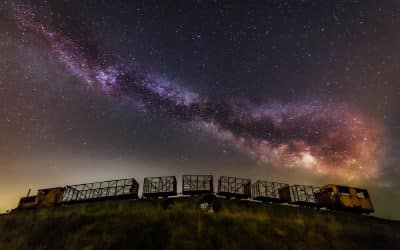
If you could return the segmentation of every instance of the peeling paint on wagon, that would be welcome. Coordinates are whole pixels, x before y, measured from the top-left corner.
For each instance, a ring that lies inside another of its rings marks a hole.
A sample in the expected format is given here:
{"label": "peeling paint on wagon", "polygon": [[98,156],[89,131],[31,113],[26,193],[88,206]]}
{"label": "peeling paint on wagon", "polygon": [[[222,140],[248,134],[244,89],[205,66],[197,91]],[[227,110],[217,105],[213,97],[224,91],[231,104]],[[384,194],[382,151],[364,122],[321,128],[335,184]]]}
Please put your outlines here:
{"label": "peeling paint on wagon", "polygon": [[352,187],[332,184],[329,184],[322,187],[320,191],[315,193],[315,196],[319,204],[326,207],[331,209],[342,210],[349,210],[357,212],[368,213],[374,212],[374,209],[368,191],[364,189]]}

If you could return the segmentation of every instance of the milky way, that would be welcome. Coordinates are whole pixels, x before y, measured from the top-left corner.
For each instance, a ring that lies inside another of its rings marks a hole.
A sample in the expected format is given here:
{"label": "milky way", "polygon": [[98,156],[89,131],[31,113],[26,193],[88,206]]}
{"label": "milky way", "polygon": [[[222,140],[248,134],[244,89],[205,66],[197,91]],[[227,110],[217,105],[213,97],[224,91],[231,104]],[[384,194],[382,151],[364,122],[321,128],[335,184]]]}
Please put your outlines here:
{"label": "milky way", "polygon": [[138,108],[152,114],[180,124],[184,127],[195,127],[200,128],[222,140],[229,142],[240,151],[245,153],[268,166],[284,168],[302,168],[309,169],[311,173],[336,176],[348,179],[376,177],[379,173],[380,138],[381,126],[345,104],[329,104],[319,101],[292,102],[288,103],[268,102],[264,104],[256,104],[242,98],[210,98],[185,90],[169,80],[148,71],[133,60],[109,64],[103,62],[84,53],[85,49],[83,45],[53,28],[30,8],[26,6],[21,6],[12,10],[11,15],[20,29],[34,34],[46,44],[53,55],[68,71],[89,86],[113,98],[134,104]]}

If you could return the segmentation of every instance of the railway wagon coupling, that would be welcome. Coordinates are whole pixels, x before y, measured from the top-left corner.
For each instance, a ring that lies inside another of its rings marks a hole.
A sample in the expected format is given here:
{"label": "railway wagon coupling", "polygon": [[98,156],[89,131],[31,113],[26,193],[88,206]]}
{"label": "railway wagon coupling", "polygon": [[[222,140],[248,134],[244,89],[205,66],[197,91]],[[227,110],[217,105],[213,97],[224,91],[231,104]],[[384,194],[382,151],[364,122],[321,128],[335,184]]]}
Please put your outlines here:
{"label": "railway wagon coupling", "polygon": [[[321,187],[317,187],[306,185],[291,185],[284,183],[272,182],[264,180],[257,180],[252,184],[250,179],[226,176],[221,176],[217,181],[218,189],[214,192],[214,179],[212,175],[182,175],[182,193],[178,194],[177,180],[176,176],[144,177],[142,198],[151,199],[165,198],[165,209],[171,209],[174,204],[174,197],[196,196],[201,195],[201,203],[203,207],[211,205],[218,208],[217,200],[221,198],[266,202],[283,203],[309,207],[323,208],[369,214],[375,211],[369,194],[366,189],[332,184],[328,184]],[[96,182],[43,189],[39,189],[37,195],[22,197],[16,209],[30,209],[63,205],[74,203],[116,199],[139,199],[139,183],[133,178]]]}

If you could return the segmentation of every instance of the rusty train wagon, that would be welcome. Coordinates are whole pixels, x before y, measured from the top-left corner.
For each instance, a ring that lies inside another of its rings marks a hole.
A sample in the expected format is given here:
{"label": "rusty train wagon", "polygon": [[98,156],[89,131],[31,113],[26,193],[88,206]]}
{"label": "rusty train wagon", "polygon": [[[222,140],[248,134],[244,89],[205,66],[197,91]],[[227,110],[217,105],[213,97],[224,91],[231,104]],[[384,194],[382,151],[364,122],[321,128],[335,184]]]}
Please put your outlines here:
{"label": "rusty train wagon", "polygon": [[282,197],[280,196],[279,191],[281,189],[289,186],[288,184],[284,183],[272,182],[261,180],[257,180],[252,186],[252,191],[253,199],[256,200],[264,202],[278,202],[280,203],[289,202],[288,198]]}
{"label": "rusty train wagon", "polygon": [[116,199],[121,199],[128,198],[137,199],[138,197],[139,183],[133,178],[128,179],[124,179],[112,180],[97,182],[81,184],[73,185],[66,185],[62,198],[62,203],[73,203],[89,201],[97,200]]}
{"label": "rusty train wagon", "polygon": [[148,177],[144,178],[143,191],[143,197],[150,198],[167,197],[172,196],[176,196],[177,194],[177,181],[175,176],[163,176],[159,177]]}
{"label": "rusty train wagon", "polygon": [[319,204],[330,209],[339,210],[344,210],[362,213],[367,213],[375,212],[368,192],[366,189],[337,185],[333,184],[329,184],[322,187],[320,191],[315,193],[315,196]]}
{"label": "rusty train wagon", "polygon": [[61,187],[54,187],[56,188],[52,188],[40,189],[38,190],[37,195],[34,196],[22,197],[19,202],[17,209],[34,208],[46,207],[50,207],[55,206],[61,204],[62,198],[65,188]]}
{"label": "rusty train wagon", "polygon": [[213,188],[213,176],[211,175],[183,175],[182,178],[182,194],[185,195],[189,195],[208,194],[212,194],[214,189]]}
{"label": "rusty train wagon", "polygon": [[316,199],[315,194],[317,191],[318,193],[320,189],[321,188],[308,185],[289,185],[291,186],[286,186],[279,189],[279,195],[281,199],[287,201],[287,203],[303,206],[312,207],[319,207],[321,206]]}
{"label": "rusty train wagon", "polygon": [[228,198],[247,199],[251,198],[251,183],[250,179],[246,179],[240,178],[235,177],[221,176],[218,182],[218,195],[227,197]]}

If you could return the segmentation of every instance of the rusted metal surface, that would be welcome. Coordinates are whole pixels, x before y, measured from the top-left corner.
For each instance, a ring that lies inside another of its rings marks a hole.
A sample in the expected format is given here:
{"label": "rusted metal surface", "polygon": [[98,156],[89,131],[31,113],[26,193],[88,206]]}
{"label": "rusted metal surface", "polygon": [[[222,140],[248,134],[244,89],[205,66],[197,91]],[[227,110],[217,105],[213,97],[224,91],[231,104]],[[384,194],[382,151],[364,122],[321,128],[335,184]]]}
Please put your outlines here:
{"label": "rusted metal surface", "polygon": [[213,176],[211,175],[183,175],[182,178],[182,194],[187,195],[189,195],[211,193],[213,192]]}
{"label": "rusted metal surface", "polygon": [[250,198],[251,196],[251,183],[250,179],[246,179],[240,178],[235,177],[221,176],[218,182],[218,195],[219,195],[227,197],[244,198]]}
{"label": "rusted metal surface", "polygon": [[[42,189],[38,190],[37,195],[33,196],[29,196],[21,198],[19,203],[18,208],[31,208],[46,207],[50,207],[55,206],[60,204],[65,188],[61,187],[56,187],[54,188],[50,188]],[[30,194],[30,192],[27,193]]]}
{"label": "rusted metal surface", "polygon": [[356,212],[366,213],[370,213],[374,211],[374,210],[368,191],[365,189],[338,185],[332,184],[324,185],[319,192],[315,193],[315,197],[318,202],[322,206],[332,209],[339,210],[348,210]]}
{"label": "rusted metal surface", "polygon": [[286,203],[291,203],[290,187],[289,186],[285,186],[283,187],[278,190],[279,194],[279,199],[282,201]]}
{"label": "rusted metal surface", "polygon": [[262,201],[283,202],[287,202],[287,199],[283,198],[281,198],[279,194],[279,190],[285,187],[288,187],[289,185],[285,183],[271,182],[261,180],[257,180],[252,186],[252,189],[253,199]]}
{"label": "rusted metal surface", "polygon": [[36,199],[38,207],[49,207],[53,206],[58,205],[62,202],[63,193],[65,192],[65,188],[61,187],[55,187],[57,188],[40,189],[37,194]]}
{"label": "rusted metal surface", "polygon": [[144,178],[143,191],[143,197],[164,197],[173,196],[177,195],[177,181],[175,176],[164,176],[160,177],[148,177]]}
{"label": "rusted metal surface", "polygon": [[64,193],[62,199],[62,203],[69,203],[85,201],[94,200],[110,199],[127,198],[138,198],[138,191],[139,185],[133,177],[129,179],[124,179],[112,180],[97,182],[81,184],[73,185],[66,185]]}
{"label": "rusted metal surface", "polygon": [[25,196],[27,197],[22,197],[20,200],[17,208],[19,209],[24,208],[32,208],[36,207],[37,203],[36,202],[36,196]]}

